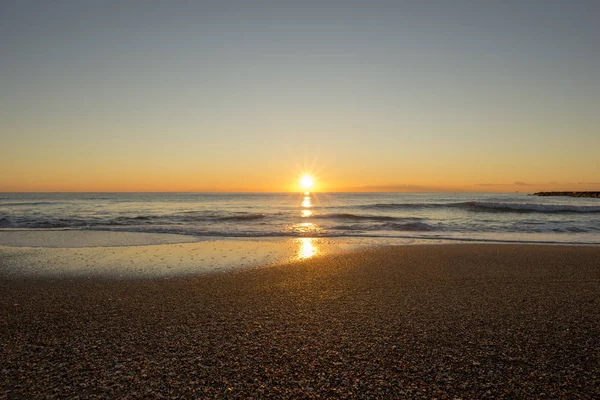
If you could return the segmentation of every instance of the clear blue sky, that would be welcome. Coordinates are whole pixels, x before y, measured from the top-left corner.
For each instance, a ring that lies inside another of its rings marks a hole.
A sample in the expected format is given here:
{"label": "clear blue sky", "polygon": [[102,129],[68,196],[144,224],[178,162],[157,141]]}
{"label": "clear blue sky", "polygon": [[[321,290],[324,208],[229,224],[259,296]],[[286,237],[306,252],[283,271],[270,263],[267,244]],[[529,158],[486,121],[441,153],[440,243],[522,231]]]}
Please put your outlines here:
{"label": "clear blue sky", "polygon": [[600,1],[448,1],[291,2],[165,1],[1,1],[0,8],[0,190],[285,190],[305,168],[319,176],[322,189],[413,188],[417,189],[512,190],[519,186],[581,190],[597,188],[600,177]]}

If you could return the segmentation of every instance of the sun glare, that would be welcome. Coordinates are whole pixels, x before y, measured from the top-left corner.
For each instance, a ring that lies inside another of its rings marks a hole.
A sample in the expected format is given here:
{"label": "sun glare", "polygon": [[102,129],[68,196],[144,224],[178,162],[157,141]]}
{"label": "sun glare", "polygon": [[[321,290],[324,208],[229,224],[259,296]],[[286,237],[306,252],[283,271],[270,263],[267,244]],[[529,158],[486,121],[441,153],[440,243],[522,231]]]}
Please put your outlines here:
{"label": "sun glare", "polygon": [[317,254],[318,250],[315,241],[311,238],[300,238],[299,240],[300,246],[298,252],[298,256],[297,254],[298,259],[304,259],[309,258]]}
{"label": "sun glare", "polygon": [[301,178],[300,183],[301,187],[305,190],[308,190],[312,188],[314,184],[314,179],[309,175],[305,175]]}

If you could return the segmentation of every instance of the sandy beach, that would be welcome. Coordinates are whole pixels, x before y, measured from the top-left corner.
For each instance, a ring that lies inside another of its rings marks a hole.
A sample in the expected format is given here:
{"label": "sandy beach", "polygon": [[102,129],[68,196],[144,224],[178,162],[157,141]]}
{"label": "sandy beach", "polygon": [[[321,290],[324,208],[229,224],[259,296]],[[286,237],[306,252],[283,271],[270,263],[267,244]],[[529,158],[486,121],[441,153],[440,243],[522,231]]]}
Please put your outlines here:
{"label": "sandy beach", "polygon": [[482,245],[416,245],[384,247],[323,256],[274,266],[190,277],[142,279],[76,278],[22,278],[1,280],[0,335],[2,398],[331,398],[599,398],[600,394],[600,247],[570,246]]}
{"label": "sandy beach", "polygon": [[600,50],[600,1],[141,1],[52,1],[2,1],[0,32],[0,399],[224,399],[600,399]]}

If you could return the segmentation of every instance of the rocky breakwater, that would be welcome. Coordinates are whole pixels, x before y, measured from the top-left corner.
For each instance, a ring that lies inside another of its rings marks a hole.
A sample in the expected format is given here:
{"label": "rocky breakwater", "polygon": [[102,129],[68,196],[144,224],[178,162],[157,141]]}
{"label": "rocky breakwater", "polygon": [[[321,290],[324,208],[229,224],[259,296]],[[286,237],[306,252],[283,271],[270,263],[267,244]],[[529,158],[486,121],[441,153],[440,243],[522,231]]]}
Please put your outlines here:
{"label": "rocky breakwater", "polygon": [[565,191],[563,192],[538,192],[533,194],[533,195],[538,196],[563,196],[576,197],[599,198],[600,200],[600,192],[596,191],[571,192]]}

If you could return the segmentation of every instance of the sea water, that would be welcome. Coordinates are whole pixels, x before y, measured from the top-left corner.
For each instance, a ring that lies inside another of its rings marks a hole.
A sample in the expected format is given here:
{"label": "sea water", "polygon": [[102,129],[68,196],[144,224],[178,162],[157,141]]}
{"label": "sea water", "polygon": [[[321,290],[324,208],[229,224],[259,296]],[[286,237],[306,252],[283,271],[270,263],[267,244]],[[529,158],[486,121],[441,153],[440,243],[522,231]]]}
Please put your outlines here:
{"label": "sea water", "polygon": [[502,194],[476,193],[163,193],[0,193],[0,230],[85,230],[166,233],[211,238],[346,237],[415,239],[420,241],[462,241],[586,244],[600,244],[600,198],[538,197],[520,193]]}

